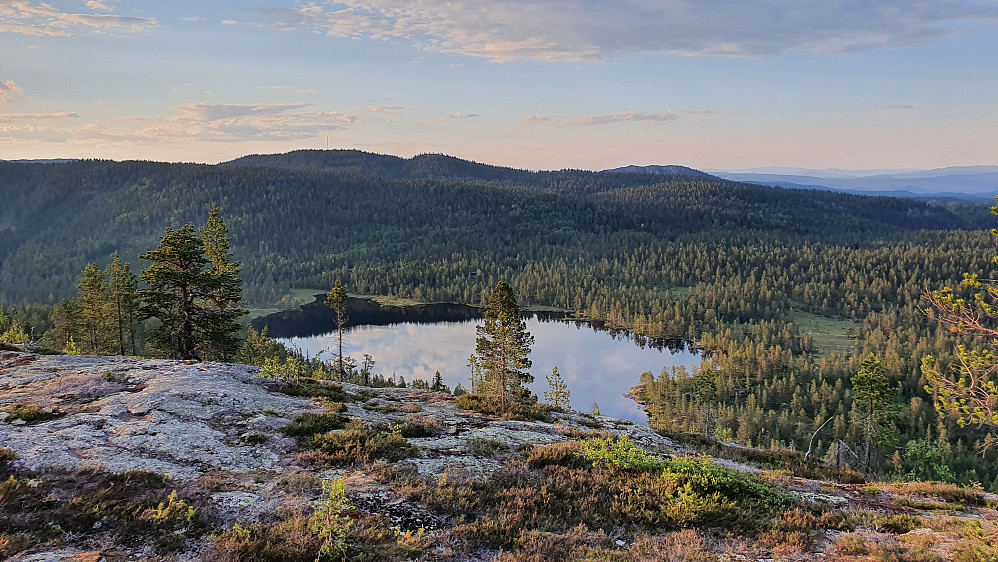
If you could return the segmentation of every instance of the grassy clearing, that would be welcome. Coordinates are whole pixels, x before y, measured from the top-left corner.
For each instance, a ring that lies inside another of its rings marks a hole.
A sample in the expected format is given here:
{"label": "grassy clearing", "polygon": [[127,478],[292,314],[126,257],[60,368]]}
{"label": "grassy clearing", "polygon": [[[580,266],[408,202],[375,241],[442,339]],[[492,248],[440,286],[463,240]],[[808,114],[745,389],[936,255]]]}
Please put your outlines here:
{"label": "grassy clearing", "polygon": [[850,329],[855,329],[856,324],[847,320],[837,320],[793,309],[788,315],[791,322],[796,325],[801,333],[810,333],[813,338],[816,350],[820,355],[849,354],[855,349],[855,339],[847,334]]}

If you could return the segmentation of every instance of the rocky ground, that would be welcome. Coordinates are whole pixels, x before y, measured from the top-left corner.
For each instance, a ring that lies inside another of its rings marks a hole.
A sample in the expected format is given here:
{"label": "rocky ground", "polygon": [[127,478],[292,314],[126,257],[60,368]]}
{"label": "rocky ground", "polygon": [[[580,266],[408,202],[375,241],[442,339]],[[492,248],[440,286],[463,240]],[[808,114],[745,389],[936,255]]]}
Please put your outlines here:
{"label": "rocky ground", "polygon": [[[371,474],[366,465],[318,467],[301,457],[296,441],[280,431],[305,413],[321,413],[330,406],[315,398],[288,395],[275,390],[274,382],[259,378],[259,368],[239,365],[107,357],[50,356],[0,351],[0,469],[3,449],[14,453],[6,490],[48,489],[35,504],[59,513],[58,501],[78,501],[87,485],[82,475],[93,475],[107,490],[128,493],[130,484],[114,477],[144,470],[164,477],[161,490],[149,492],[163,502],[171,489],[177,489],[214,528],[165,556],[158,548],[164,537],[119,541],[120,529],[104,536],[100,529],[103,519],[87,520],[87,529],[74,530],[72,520],[60,524],[48,540],[33,538],[27,549],[15,547],[30,534],[0,531],[0,560],[6,547],[15,560],[52,560],[209,559],[212,536],[233,525],[268,521],[303,498],[318,498],[321,482],[343,477],[355,509],[380,516],[397,528],[433,532],[448,525],[447,516],[401,496]],[[763,474],[770,483],[792,492],[802,507],[814,511],[847,509],[900,518],[895,526],[874,517],[867,526],[828,528],[797,544],[783,537],[777,546],[741,545],[737,536],[713,535],[705,544],[721,559],[777,559],[936,560],[951,559],[950,551],[970,534],[986,542],[995,533],[993,502],[984,494],[922,487],[845,485],[797,478],[791,474],[769,471]],[[416,451],[404,461],[408,470],[430,475],[460,474],[469,479],[486,479],[525,448],[565,443],[596,430],[628,437],[646,451],[666,457],[691,453],[642,424],[587,414],[553,413],[550,422],[506,420],[462,410],[450,395],[419,390],[369,388],[343,384],[345,415],[371,426],[393,428],[413,421],[435,428],[429,436],[407,438]],[[0,484],[0,512],[11,526],[31,515],[10,512],[19,504],[6,500]],[[717,463],[743,471],[762,472],[761,468],[719,459]],[[922,549],[923,558],[892,555]],[[133,511],[137,518],[157,517]]]}
{"label": "rocky ground", "polygon": [[[402,506],[360,471],[337,469],[318,471],[299,462],[294,438],[282,436],[280,430],[304,413],[324,410],[318,400],[273,392],[256,367],[219,363],[199,363],[117,357],[55,356],[0,351],[0,447],[16,452],[15,469],[36,472],[99,469],[114,473],[138,470],[168,475],[174,486],[213,484],[222,491],[210,492],[214,516],[226,522],[255,520],[277,509],[287,497],[287,483],[297,475],[314,474],[319,480],[347,476],[357,503],[397,519],[417,517],[430,526],[433,519],[416,506]],[[440,435],[408,439],[420,452],[409,461],[422,473],[439,474],[454,468],[485,476],[503,465],[502,457],[476,452],[484,441],[513,452],[525,445],[543,445],[568,441],[571,431],[590,431],[594,426],[628,436],[648,450],[665,453],[674,450],[674,443],[645,427],[629,421],[589,415],[553,414],[556,423],[496,419],[459,409],[451,395],[421,390],[389,388],[379,389],[343,384],[347,397],[360,397],[362,401],[347,402],[345,415],[379,427],[415,418],[442,424]],[[43,420],[25,421],[4,410],[15,404],[33,405],[47,414]],[[18,560],[62,560],[62,554],[32,553]]]}

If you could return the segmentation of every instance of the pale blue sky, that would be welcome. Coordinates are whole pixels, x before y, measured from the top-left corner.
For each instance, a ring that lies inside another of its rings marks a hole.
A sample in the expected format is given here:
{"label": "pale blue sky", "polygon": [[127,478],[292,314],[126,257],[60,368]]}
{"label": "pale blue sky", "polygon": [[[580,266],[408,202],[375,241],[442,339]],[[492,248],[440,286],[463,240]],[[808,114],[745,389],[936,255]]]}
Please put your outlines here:
{"label": "pale blue sky", "polygon": [[706,169],[739,169],[767,166],[866,168],[918,168],[998,163],[998,0],[820,0],[620,0],[458,1],[436,0],[348,0],[340,2],[174,2],[0,0],[0,158],[96,157],[217,162],[249,153],[326,147],[355,148],[405,156],[429,151],[528,169],[599,169],[630,164],[683,164]]}

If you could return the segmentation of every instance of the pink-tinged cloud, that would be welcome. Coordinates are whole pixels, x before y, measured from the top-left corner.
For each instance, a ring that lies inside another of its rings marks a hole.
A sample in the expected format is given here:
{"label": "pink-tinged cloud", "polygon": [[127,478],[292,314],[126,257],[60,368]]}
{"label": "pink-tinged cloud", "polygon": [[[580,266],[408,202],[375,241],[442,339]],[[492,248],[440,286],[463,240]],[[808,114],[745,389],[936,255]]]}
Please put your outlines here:
{"label": "pink-tinged cloud", "polygon": [[[46,3],[35,3],[24,0],[0,0],[0,33],[12,33],[35,36],[68,36],[80,31],[98,33],[113,30],[117,31],[136,32],[156,26],[156,20],[151,18],[128,17],[110,14],[80,14],[61,11]],[[86,4],[93,10],[107,10],[106,5],[100,2],[93,1]]]}
{"label": "pink-tinged cloud", "polygon": [[13,101],[14,96],[18,96],[23,95],[23,90],[12,80],[4,80],[0,82],[0,105],[6,104]]}
{"label": "pink-tinged cloud", "polygon": [[528,125],[551,124],[568,127],[605,125],[620,123],[641,123],[664,124],[672,123],[686,116],[716,114],[713,110],[701,109],[688,109],[677,112],[672,111],[660,112],[641,112],[629,111],[617,113],[583,115],[577,116],[555,116],[529,115],[521,117],[521,124]]}
{"label": "pink-tinged cloud", "polygon": [[846,52],[920,43],[953,32],[958,25],[979,24],[994,26],[998,21],[998,5],[994,1],[964,0],[777,0],[719,3],[699,0],[630,0],[626,2],[583,0],[327,0],[297,8],[279,7],[257,10],[264,20],[255,23],[283,31],[305,30],[340,37],[364,37],[374,39],[405,39],[426,50],[485,58],[499,63],[521,60],[576,61],[615,57],[637,52],[657,52],[682,56],[765,56],[787,51]]}

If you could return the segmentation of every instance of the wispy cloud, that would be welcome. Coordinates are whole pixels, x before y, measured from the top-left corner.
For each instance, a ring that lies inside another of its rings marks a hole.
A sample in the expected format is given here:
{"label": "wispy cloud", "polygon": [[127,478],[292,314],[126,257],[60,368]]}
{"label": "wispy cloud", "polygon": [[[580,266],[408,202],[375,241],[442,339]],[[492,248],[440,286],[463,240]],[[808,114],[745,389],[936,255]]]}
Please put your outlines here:
{"label": "wispy cloud", "polygon": [[79,118],[78,114],[74,112],[54,112],[56,113],[33,114],[0,114],[0,123],[6,123],[20,121],[55,120],[64,119],[72,119]]}
{"label": "wispy cloud", "polygon": [[[91,122],[81,126],[57,126],[58,120],[80,118],[76,113],[66,112],[43,114],[0,114],[0,132],[28,140],[59,142],[100,142],[143,144],[180,141],[237,142],[251,140],[294,140],[310,138],[358,124],[368,115],[396,111],[395,106],[374,106],[341,111],[322,111],[307,103],[277,104],[230,104],[194,103],[168,108],[170,114],[163,116],[141,116],[119,117],[108,123]],[[50,126],[40,126],[39,121],[54,123]]]}
{"label": "wispy cloud", "polygon": [[297,94],[302,95],[311,95],[317,93],[315,89],[307,88],[309,89],[301,89],[289,86],[274,85],[276,86],[263,87],[255,88],[279,92],[285,92]]}
{"label": "wispy cloud", "polygon": [[713,110],[701,109],[689,109],[676,112],[672,111],[660,112],[640,112],[630,111],[617,113],[570,116],[529,115],[521,117],[521,124],[526,125],[552,124],[560,126],[588,126],[605,125],[619,123],[640,122],[656,124],[665,124],[674,122],[685,116],[716,114]]}
{"label": "wispy cloud", "polygon": [[102,11],[107,12],[111,9],[103,2],[96,0],[89,0],[85,2],[86,6],[92,10],[97,11]]}
{"label": "wispy cloud", "polygon": [[[80,14],[61,11],[46,3],[35,4],[25,0],[0,0],[0,32],[37,36],[69,36],[80,30],[95,33],[99,33],[111,30],[134,32],[149,28],[157,24],[155,19],[123,16],[110,14]],[[87,2],[87,6],[94,10],[106,9],[105,4],[97,1]]]}
{"label": "wispy cloud", "polygon": [[12,101],[14,96],[23,95],[23,90],[12,80],[0,81],[0,105],[6,104]]}
{"label": "wispy cloud", "polygon": [[426,50],[480,57],[500,62],[528,59],[547,61],[576,61],[618,56],[638,52],[658,52],[678,55],[763,56],[788,51],[845,52],[919,43],[943,35],[968,22],[998,23],[998,5],[992,0],[882,0],[874,3],[861,0],[762,0],[754,2],[706,2],[699,0],[629,0],[625,2],[588,0],[509,0],[498,2],[483,0],[326,0],[295,9],[283,7],[258,10],[259,23],[281,31],[306,30],[339,37],[396,38],[407,40]]}

